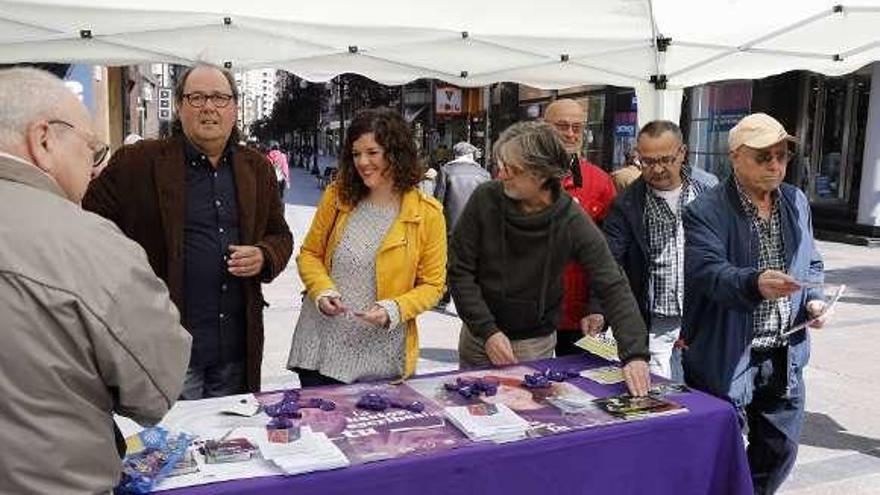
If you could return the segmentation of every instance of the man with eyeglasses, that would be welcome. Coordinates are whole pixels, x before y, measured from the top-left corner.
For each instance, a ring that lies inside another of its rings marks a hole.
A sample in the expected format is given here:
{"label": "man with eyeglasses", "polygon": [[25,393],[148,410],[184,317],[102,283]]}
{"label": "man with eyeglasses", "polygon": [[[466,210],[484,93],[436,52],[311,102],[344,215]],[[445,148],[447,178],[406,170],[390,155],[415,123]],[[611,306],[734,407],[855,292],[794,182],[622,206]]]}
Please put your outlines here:
{"label": "man with eyeglasses", "polygon": [[[596,224],[600,225],[605,218],[616,195],[616,191],[608,174],[582,157],[584,123],[586,119],[586,112],[579,102],[571,99],[558,99],[547,106],[543,119],[552,125],[560,135],[562,144],[570,157],[569,169],[571,173],[562,180],[562,187],[580,206]],[[590,277],[577,263],[572,261],[565,268],[563,276],[563,296],[561,317],[557,334],[556,355],[580,354],[584,351],[573,344],[585,333],[595,333],[604,328],[604,319],[597,304],[591,304],[590,295],[591,290]]]}
{"label": "man with eyeglasses", "polygon": [[743,118],[729,133],[729,154],[734,172],[729,179],[693,202],[685,211],[685,302],[682,334],[686,347],[683,353],[685,378],[690,385],[730,401],[737,409],[742,427],[748,431],[748,457],[756,494],[775,493],[794,465],[804,413],[803,369],[809,357],[809,342],[806,330],[783,336],[785,330],[825,311],[822,289],[823,263],[814,243],[809,201],[799,189],[783,182],[790,157],[788,145],[795,140],[776,119],[759,112]]}
{"label": "man with eyeglasses", "polygon": [[113,421],[114,412],[146,425],[158,423],[178,397],[189,358],[191,337],[179,323],[179,317],[166,288],[151,270],[143,250],[107,221],[79,208],[93,169],[106,156],[106,146],[96,136],[86,108],[58,77],[36,69],[15,68],[0,71],[0,240],[0,426],[0,490],[4,493],[109,493],[119,479],[124,442]]}
{"label": "man with eyeglasses", "polygon": [[715,176],[699,169],[692,168],[685,163],[687,148],[682,141],[682,134],[679,126],[670,121],[658,120],[647,124],[639,131],[632,161],[641,169],[641,175],[623,193],[614,204],[605,224],[605,231],[612,254],[626,273],[642,314],[648,326],[648,342],[651,355],[650,366],[653,373],[679,382],[683,381],[680,352],[674,345],[680,334],[684,287],[684,236],[681,213],[686,205],[718,182]]}
{"label": "man with eyeglasses", "polygon": [[260,282],[269,282],[285,268],[292,251],[292,235],[285,221],[272,166],[262,154],[240,145],[236,124],[238,94],[232,74],[215,66],[198,65],[184,72],[175,91],[177,118],[170,139],[147,140],[119,149],[106,169],[92,184],[84,200],[84,207],[114,221],[126,234],[144,247],[157,274],[167,283],[173,300],[180,307],[183,324],[193,336],[193,351],[181,398],[198,399],[259,390],[263,343],[263,299]]}

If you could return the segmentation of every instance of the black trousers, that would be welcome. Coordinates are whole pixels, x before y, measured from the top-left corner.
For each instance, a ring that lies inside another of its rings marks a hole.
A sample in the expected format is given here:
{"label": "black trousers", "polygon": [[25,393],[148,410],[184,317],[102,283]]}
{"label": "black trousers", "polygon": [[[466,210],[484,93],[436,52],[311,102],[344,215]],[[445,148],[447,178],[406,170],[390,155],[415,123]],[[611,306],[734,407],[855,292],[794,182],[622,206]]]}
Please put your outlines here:
{"label": "black trousers", "polygon": [[317,371],[297,367],[290,369],[298,374],[302,388],[329,385],[335,385],[344,384],[344,383],[333,378],[323,375]]}

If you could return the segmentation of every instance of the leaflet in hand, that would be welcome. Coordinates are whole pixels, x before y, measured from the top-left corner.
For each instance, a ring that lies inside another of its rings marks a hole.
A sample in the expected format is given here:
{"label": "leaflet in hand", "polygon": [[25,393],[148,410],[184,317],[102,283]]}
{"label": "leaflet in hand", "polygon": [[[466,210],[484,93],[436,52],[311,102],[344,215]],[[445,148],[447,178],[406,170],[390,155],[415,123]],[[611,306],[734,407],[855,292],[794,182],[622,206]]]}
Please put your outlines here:
{"label": "leaflet in hand", "polygon": [[610,361],[620,361],[616,341],[611,337],[605,337],[586,335],[574,343],[575,345],[593,354]]}
{"label": "leaflet in hand", "polygon": [[816,317],[807,320],[798,325],[792,327],[782,333],[782,336],[788,336],[806,328],[816,322],[821,321],[831,315],[836,304],[845,291],[846,285],[841,284],[831,298],[829,302],[826,303],[826,307],[822,314]]}

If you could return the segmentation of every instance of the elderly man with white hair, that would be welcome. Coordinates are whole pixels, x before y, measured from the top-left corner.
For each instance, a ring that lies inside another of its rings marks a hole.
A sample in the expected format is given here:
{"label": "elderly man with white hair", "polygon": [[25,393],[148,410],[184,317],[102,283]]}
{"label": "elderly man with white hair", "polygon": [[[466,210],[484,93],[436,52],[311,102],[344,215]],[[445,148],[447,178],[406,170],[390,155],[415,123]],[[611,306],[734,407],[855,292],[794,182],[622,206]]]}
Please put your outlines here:
{"label": "elderly man with white hair", "polygon": [[2,316],[0,358],[0,441],[5,453],[0,458],[0,493],[108,493],[116,483],[121,470],[119,434],[113,423],[113,412],[127,416],[145,425],[158,422],[179,396],[188,361],[191,337],[178,323],[178,314],[163,283],[154,274],[142,249],[124,236],[112,223],[82,210],[79,205],[89,183],[93,167],[103,162],[108,148],[96,137],[86,109],[58,78],[35,69],[16,68],[0,71],[0,195],[0,312]]}
{"label": "elderly man with white hair", "polygon": [[478,185],[491,179],[489,172],[480,166],[474,159],[478,148],[467,142],[463,141],[453,145],[453,154],[455,158],[441,167],[440,174],[435,192],[435,196],[444,207],[447,229],[451,235],[458,218],[471,195]]}
{"label": "elderly man with white hair", "polygon": [[[442,205],[446,217],[447,237],[451,236],[456,223],[472,193],[481,184],[492,179],[490,173],[474,160],[478,149],[469,142],[461,141],[452,146],[454,159],[441,167],[435,191],[435,196]],[[448,289],[443,295],[437,307],[444,308],[451,301]]]}
{"label": "elderly man with white hair", "polygon": [[801,429],[804,420],[805,388],[803,369],[809,361],[810,341],[807,330],[794,331],[807,321],[813,327],[822,326],[826,303],[823,294],[824,264],[814,242],[810,205],[805,193],[784,181],[796,137],[789,135],[781,123],[765,113],[747,115],[729,131],[728,142],[733,174],[724,182],[700,195],[684,209],[684,298],[682,335],[684,376],[688,384],[731,402],[749,439],[747,452],[755,495],[775,494],[795,464]]}

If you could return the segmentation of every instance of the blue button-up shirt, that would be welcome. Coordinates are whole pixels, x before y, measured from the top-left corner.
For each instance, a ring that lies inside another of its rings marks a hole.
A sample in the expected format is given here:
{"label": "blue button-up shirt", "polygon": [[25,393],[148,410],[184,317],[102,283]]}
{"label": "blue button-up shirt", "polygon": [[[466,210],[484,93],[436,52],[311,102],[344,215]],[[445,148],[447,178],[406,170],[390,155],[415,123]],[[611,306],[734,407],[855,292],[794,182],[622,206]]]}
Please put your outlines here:
{"label": "blue button-up shirt", "polygon": [[185,326],[193,336],[191,365],[196,367],[244,360],[246,324],[244,293],[241,280],[228,272],[229,245],[240,245],[239,217],[231,146],[225,150],[215,170],[208,158],[187,141],[185,145],[186,177],[186,213],[184,231],[184,264]]}

